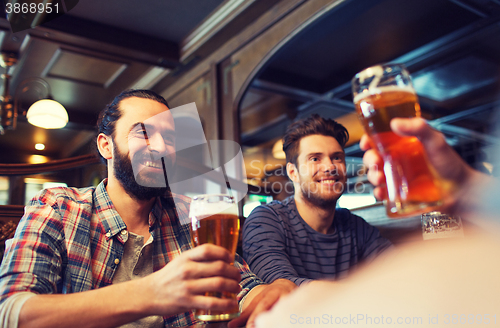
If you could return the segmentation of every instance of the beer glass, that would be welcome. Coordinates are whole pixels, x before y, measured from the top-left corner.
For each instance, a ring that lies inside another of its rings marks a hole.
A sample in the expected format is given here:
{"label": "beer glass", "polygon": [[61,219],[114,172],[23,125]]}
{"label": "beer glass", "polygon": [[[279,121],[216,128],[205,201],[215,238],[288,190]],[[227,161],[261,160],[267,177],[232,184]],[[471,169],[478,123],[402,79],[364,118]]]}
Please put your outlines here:
{"label": "beer glass", "polygon": [[458,216],[454,216],[443,213],[436,211],[432,211],[434,212],[423,213],[421,217],[422,228],[423,238],[425,240],[446,238],[455,237],[464,237],[463,227],[461,218]]}
{"label": "beer glass", "polygon": [[[225,248],[234,256],[237,248],[239,232],[239,221],[237,205],[233,197],[223,194],[208,194],[195,196],[191,202],[189,215],[191,222],[193,245],[198,246],[207,243],[214,244]],[[239,309],[237,306],[229,312],[214,311],[197,309],[195,311],[195,318],[204,321],[223,321],[230,320],[239,316]],[[221,293],[217,292],[208,292],[204,295],[222,298],[229,298],[236,299],[236,294],[225,292]]]}
{"label": "beer glass", "polygon": [[390,130],[390,119],[397,117],[407,118],[420,117],[420,108],[417,97],[412,85],[409,73],[403,65],[397,64],[389,64],[370,67],[356,74],[352,81],[353,99],[357,113],[366,132],[370,138],[371,145],[381,156],[384,162],[383,168],[386,179],[387,194],[385,200],[387,215],[391,217],[399,217],[417,215],[431,210],[441,204],[442,192],[439,181],[429,164],[421,142],[415,137],[404,137],[397,135]]}

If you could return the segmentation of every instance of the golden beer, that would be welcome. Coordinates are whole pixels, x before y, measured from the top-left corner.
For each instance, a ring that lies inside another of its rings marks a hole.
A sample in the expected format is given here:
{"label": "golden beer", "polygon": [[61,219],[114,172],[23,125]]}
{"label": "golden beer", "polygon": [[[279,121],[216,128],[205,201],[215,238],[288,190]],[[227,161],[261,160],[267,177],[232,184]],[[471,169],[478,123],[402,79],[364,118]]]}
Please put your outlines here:
{"label": "golden beer", "polygon": [[237,246],[239,233],[239,219],[237,215],[229,214],[215,214],[213,215],[204,215],[191,218],[191,222],[197,222],[195,226],[193,226],[193,232],[192,236],[194,245],[197,246],[207,243],[218,245],[228,250],[231,254],[235,254]]}
{"label": "golden beer", "polygon": [[[192,236],[193,244],[197,246],[208,243],[223,247],[228,250],[231,254],[235,255],[238,242],[240,224],[238,215],[233,213],[238,211],[234,204],[217,214],[217,208],[220,209],[228,204],[224,203],[217,207],[216,202],[211,204],[206,203],[197,208],[190,211],[190,216],[192,227]],[[224,321],[233,319],[239,316],[239,307],[237,306],[229,311],[214,311],[199,309],[195,309],[195,318],[204,321]],[[225,292],[221,293],[217,292],[208,292],[204,295],[214,297],[236,299],[236,294]],[[207,200],[211,198],[224,197],[232,199],[228,196],[222,195],[203,195],[199,198],[195,198],[191,206],[197,206],[196,201]]]}
{"label": "golden beer", "polygon": [[388,217],[400,217],[420,214],[441,204],[441,200],[443,196],[439,181],[431,169],[422,144],[416,137],[404,137],[397,135],[390,130],[390,119],[397,117],[407,118],[412,117],[420,117],[420,108],[417,97],[410,83],[406,86],[388,85],[380,86],[357,93],[354,98],[356,110],[366,132],[370,137],[373,148],[379,152],[384,162],[384,172],[386,179],[387,194],[385,200]]}

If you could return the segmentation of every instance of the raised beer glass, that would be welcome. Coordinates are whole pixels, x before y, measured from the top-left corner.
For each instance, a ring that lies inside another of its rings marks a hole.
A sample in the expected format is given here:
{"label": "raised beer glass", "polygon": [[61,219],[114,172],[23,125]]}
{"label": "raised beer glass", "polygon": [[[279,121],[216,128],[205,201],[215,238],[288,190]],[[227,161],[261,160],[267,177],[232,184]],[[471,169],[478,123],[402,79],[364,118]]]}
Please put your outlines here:
{"label": "raised beer glass", "polygon": [[[239,224],[238,209],[233,197],[223,194],[208,194],[195,196],[191,202],[189,215],[191,222],[193,245],[198,246],[207,243],[213,244],[224,247],[234,256],[236,251],[239,233]],[[226,312],[195,309],[195,318],[204,321],[225,321],[230,320],[239,316],[239,308],[236,307],[230,311]],[[222,298],[229,298],[236,299],[236,294],[225,292],[221,293],[217,292],[208,292],[204,295]]]}
{"label": "raised beer glass", "polygon": [[430,211],[441,204],[443,195],[439,180],[429,164],[421,142],[415,137],[404,137],[394,134],[390,127],[391,118],[400,117],[405,118],[420,117],[420,106],[408,72],[404,66],[399,64],[388,64],[370,67],[356,74],[352,81],[352,86],[355,108],[363,126],[370,139],[371,145],[383,158],[387,192],[385,201],[387,214],[390,217],[399,217],[416,215]]}

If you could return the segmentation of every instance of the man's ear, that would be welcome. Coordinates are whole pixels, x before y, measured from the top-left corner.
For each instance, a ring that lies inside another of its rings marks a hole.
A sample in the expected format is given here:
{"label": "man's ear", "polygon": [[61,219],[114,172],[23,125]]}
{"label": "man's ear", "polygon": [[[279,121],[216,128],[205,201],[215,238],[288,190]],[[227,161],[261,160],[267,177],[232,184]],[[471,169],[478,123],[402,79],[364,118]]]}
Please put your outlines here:
{"label": "man's ear", "polygon": [[287,173],[288,177],[293,181],[291,182],[297,183],[299,182],[298,175],[298,171],[296,167],[293,163],[289,162],[288,162],[286,166]]}
{"label": "man's ear", "polygon": [[102,133],[100,133],[97,138],[97,146],[100,153],[106,160],[112,159],[113,155],[112,148],[113,150],[113,145],[112,141],[110,137]]}

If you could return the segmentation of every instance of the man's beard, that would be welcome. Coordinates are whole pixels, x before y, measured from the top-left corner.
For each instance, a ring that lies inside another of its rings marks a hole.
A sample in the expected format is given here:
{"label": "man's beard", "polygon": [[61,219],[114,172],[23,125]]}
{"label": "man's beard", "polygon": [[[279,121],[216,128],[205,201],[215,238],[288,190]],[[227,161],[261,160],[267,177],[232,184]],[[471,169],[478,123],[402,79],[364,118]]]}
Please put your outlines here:
{"label": "man's beard", "polygon": [[[335,208],[338,200],[342,194],[345,186],[346,185],[342,184],[342,190],[338,194],[331,197],[323,196],[319,190],[312,190],[309,188],[306,189],[304,186],[306,184],[301,183],[300,186],[301,192],[304,200],[314,206],[323,209],[330,209]],[[335,184],[334,188],[337,188],[337,184]]]}
{"label": "man's beard", "polygon": [[[117,147],[115,142],[113,147],[115,157],[113,162],[114,174],[116,178],[121,184],[127,193],[132,197],[139,200],[148,200],[158,196],[162,196],[169,190],[168,185],[168,181],[165,176],[166,187],[152,187],[144,186],[138,183],[137,183],[131,161],[128,154],[122,154]],[[172,163],[167,163],[168,157],[164,159],[165,161],[165,169],[169,169],[173,167]],[[140,171],[136,178],[141,180]]]}

